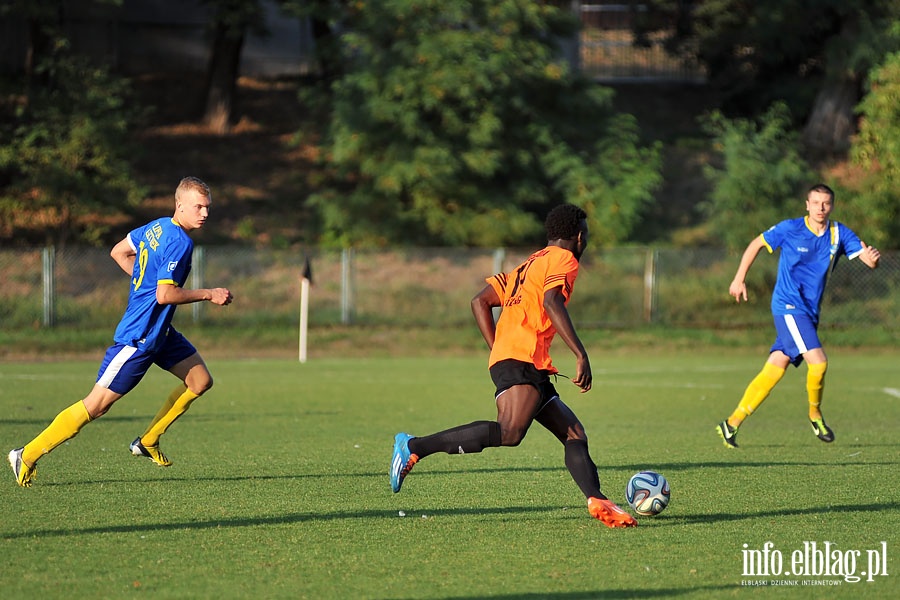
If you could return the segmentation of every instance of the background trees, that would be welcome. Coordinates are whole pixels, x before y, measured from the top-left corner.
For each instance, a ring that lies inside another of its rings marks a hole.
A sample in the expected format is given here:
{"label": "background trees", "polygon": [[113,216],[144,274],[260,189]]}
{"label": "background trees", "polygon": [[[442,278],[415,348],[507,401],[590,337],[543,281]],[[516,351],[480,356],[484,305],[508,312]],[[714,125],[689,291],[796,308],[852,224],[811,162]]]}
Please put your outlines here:
{"label": "background trees", "polygon": [[334,108],[328,132],[327,158],[334,175],[331,186],[311,200],[320,213],[328,240],[342,244],[396,242],[487,245],[510,244],[540,234],[539,216],[556,203],[567,201],[582,204],[590,215],[596,240],[606,244],[626,239],[659,181],[657,149],[639,146],[637,123],[627,115],[613,114],[610,91],[578,77],[561,58],[555,41],[576,31],[571,13],[549,4],[526,0],[474,1],[420,0],[413,2],[372,3],[353,15],[346,37],[346,74],[334,87]]}
{"label": "background trees", "polygon": [[897,237],[900,233],[900,141],[900,104],[897,100],[900,96],[900,53],[892,53],[871,73],[867,84],[868,92],[858,107],[858,111],[863,115],[859,135],[854,142],[851,154],[853,165],[859,169],[845,187],[854,201],[842,209],[851,218],[860,223],[869,233],[868,243],[886,247],[896,244]]}
{"label": "background trees", "polygon": [[[750,3],[739,0],[705,0],[696,2],[690,19],[680,19],[674,46],[685,52],[696,52],[699,60],[707,66],[711,85],[721,90],[725,101],[723,109],[728,115],[741,117],[759,115],[776,101],[785,102],[794,121],[803,130],[802,140],[808,153],[819,159],[846,152],[856,128],[854,109],[860,99],[866,75],[898,42],[892,26],[900,16],[900,4],[895,0],[822,0],[815,2],[764,0]],[[671,9],[671,0],[658,0],[653,3],[661,10]]]}
{"label": "background trees", "polygon": [[[153,96],[190,106],[190,122],[179,127],[203,132],[202,147],[184,153],[191,158],[241,139],[230,127],[241,117],[237,85],[244,40],[266,30],[265,18],[279,8],[298,19],[315,43],[315,67],[289,83],[301,91],[291,113],[309,113],[295,137],[304,148],[281,153],[298,171],[276,179],[303,178],[302,192],[273,196],[269,204],[292,214],[281,221],[280,244],[531,244],[540,233],[540,217],[555,202],[574,201],[589,210],[596,243],[669,242],[676,215],[681,227],[692,228],[700,214],[707,224],[678,238],[683,243],[719,243],[723,236],[744,242],[750,229],[765,226],[788,210],[815,178],[838,188],[842,218],[865,224],[874,243],[897,240],[895,117],[898,39],[899,0],[804,1],[646,0],[652,11],[634,10],[635,44],[649,44],[666,30],[671,51],[700,59],[707,70],[712,113],[672,136],[654,113],[635,111],[610,88],[585,79],[563,57],[579,27],[570,2],[527,0],[477,1],[393,0],[366,3],[326,0],[192,0],[194,13],[207,14],[205,73],[191,75],[191,86]],[[103,243],[106,229],[117,219],[126,222],[145,182],[162,183],[135,168],[148,169],[132,145],[141,130],[137,101],[111,56],[84,55],[66,25],[98,16],[114,24],[116,7],[133,6],[124,0],[12,2],[0,3],[0,25],[13,16],[27,33],[21,66],[0,80],[0,237],[22,241],[80,239]],[[672,159],[689,153],[707,164],[705,181],[676,188],[691,191],[689,199],[667,197],[668,178],[681,175]],[[235,239],[263,239],[252,207],[239,210]],[[212,170],[231,176],[233,169],[217,162]],[[290,236],[283,232],[299,221],[304,227]],[[257,182],[256,199],[270,192]],[[669,97],[662,86],[646,93]],[[183,148],[173,139],[166,150]],[[261,125],[244,121],[244,131]]]}
{"label": "background trees", "polygon": [[233,114],[236,81],[238,77],[240,60],[245,37],[250,29],[259,32],[265,32],[262,16],[262,8],[258,0],[203,0],[214,8],[214,16],[212,22],[212,39],[206,83],[203,122],[215,133],[222,134],[229,130]]}
{"label": "background trees", "polygon": [[[784,217],[790,206],[788,198],[802,199],[811,179],[826,181],[838,190],[838,218],[846,219],[870,235],[870,243],[889,243],[897,214],[896,190],[889,175],[895,149],[888,140],[892,122],[887,91],[900,73],[890,66],[878,67],[889,53],[900,48],[896,23],[900,15],[900,3],[895,0],[824,0],[817,2],[706,0],[694,3],[691,19],[682,19],[671,44],[683,53],[694,52],[708,70],[709,84],[723,95],[722,110],[706,120],[705,131],[710,134],[721,159],[706,168],[713,190],[704,205],[709,220],[707,230],[719,232],[730,245],[739,247],[755,231]],[[658,11],[670,11],[684,3],[661,0],[652,2]],[[855,168],[843,167],[848,153],[856,157]],[[867,91],[865,81],[874,68],[877,79]],[[861,133],[857,127],[863,114]]]}
{"label": "background trees", "polygon": [[133,178],[129,162],[130,145],[126,131],[138,114],[127,105],[128,83],[73,51],[61,28],[64,13],[62,0],[36,3],[17,3],[7,8],[21,10],[31,33],[23,76],[4,90],[0,109],[0,236],[45,243],[62,244],[73,239],[97,243],[115,220],[122,217],[141,197],[141,188]]}
{"label": "background trees", "polygon": [[791,115],[785,104],[777,103],[757,119],[727,119],[719,112],[712,113],[703,125],[712,138],[715,147],[722,159],[707,165],[706,173],[714,187],[703,207],[707,216],[707,236],[734,250],[742,250],[753,237],[781,220],[803,213],[803,191],[811,186],[817,176],[800,154],[798,141],[799,133],[790,127]]}

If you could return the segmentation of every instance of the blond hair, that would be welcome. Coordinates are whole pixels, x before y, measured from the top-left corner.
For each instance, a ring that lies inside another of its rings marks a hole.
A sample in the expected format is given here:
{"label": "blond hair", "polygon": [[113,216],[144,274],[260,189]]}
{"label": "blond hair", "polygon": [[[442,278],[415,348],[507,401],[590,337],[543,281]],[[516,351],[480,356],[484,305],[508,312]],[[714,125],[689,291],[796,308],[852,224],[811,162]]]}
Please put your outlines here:
{"label": "blond hair", "polygon": [[175,194],[176,201],[179,201],[181,196],[184,191],[192,190],[211,200],[211,192],[209,186],[204,182],[198,178],[191,176],[187,176],[180,181],[176,189]]}

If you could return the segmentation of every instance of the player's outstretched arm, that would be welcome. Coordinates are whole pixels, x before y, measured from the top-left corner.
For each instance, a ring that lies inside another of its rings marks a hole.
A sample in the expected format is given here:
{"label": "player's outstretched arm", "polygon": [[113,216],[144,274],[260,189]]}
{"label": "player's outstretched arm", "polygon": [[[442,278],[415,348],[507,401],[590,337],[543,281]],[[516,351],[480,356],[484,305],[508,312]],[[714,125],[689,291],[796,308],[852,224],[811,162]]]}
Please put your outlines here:
{"label": "player's outstretched arm", "polygon": [[863,249],[859,256],[860,260],[870,268],[873,269],[877,268],[880,260],[880,252],[875,247],[867,245],[862,239],[861,242]]}
{"label": "player's outstretched arm", "polygon": [[233,294],[226,288],[194,289],[189,289],[181,288],[171,284],[159,284],[156,293],[157,301],[161,304],[171,304],[178,305],[204,301],[208,301],[218,305],[229,305],[233,300]]}
{"label": "player's outstretched arm", "polygon": [[590,391],[592,384],[592,372],[588,356],[583,344],[577,334],[565,304],[565,299],[560,285],[545,292],[543,300],[544,308],[550,320],[557,332],[576,357],[576,375],[571,381],[584,392]]}
{"label": "player's outstretched arm", "polygon": [[737,270],[729,288],[729,294],[735,298],[738,303],[743,299],[745,302],[748,299],[745,281],[747,273],[755,260],[759,252],[765,245],[762,235],[755,237],[748,245],[743,254]]}

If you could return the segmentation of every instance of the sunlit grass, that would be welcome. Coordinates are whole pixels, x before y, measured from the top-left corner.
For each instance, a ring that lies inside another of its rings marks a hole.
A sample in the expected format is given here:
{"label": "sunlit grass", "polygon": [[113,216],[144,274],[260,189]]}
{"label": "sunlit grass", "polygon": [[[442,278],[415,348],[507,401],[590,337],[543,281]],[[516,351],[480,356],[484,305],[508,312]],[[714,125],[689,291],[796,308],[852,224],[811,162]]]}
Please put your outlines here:
{"label": "sunlit grass", "polygon": [[[898,398],[897,353],[832,353],[824,411],[838,438],[831,446],[815,440],[805,419],[804,370],[790,371],[770,399],[742,428],[737,452],[723,448],[712,427],[729,412],[763,360],[759,354],[693,351],[650,356],[599,349],[593,353],[595,389],[581,396],[562,378],[557,387],[585,424],[606,494],[622,504],[627,477],[641,469],[654,469],[668,476],[673,502],[659,517],[643,518],[635,530],[608,530],[588,516],[582,497],[564,467],[561,446],[537,424],[520,447],[466,456],[435,455],[418,463],[399,495],[391,494],[386,473],[393,434],[401,429],[417,435],[495,415],[483,352],[468,357],[321,359],[302,365],[292,360],[210,360],[217,385],[163,438],[164,450],[176,463],[166,470],[129,455],[126,445],[144,428],[174,381],[156,370],[106,416],[40,462],[35,487],[18,489],[9,473],[0,491],[3,510],[0,545],[4,566],[0,580],[4,598],[118,598],[141,592],[161,598],[651,598],[655,597],[722,598],[742,594],[742,545],[758,550],[769,540],[787,556],[810,540],[864,553],[887,541],[890,576],[827,588],[828,597],[894,598],[900,592],[893,559],[900,529],[900,501],[896,492]],[[30,439],[61,409],[88,391],[97,366],[94,362],[0,364],[0,437],[5,451]],[[822,597],[823,587],[794,587],[791,597]],[[570,373],[573,365],[561,354],[559,368]]]}

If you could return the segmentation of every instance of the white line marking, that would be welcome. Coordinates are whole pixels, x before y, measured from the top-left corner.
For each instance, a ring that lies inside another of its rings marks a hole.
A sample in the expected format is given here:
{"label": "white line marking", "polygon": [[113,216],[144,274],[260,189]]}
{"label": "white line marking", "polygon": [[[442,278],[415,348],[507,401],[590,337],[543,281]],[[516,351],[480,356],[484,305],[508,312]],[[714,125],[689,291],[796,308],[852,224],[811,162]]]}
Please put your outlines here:
{"label": "white line marking", "polygon": [[623,381],[608,380],[594,378],[594,387],[599,385],[611,387],[652,388],[672,388],[695,389],[723,389],[725,386],[721,384],[673,383],[662,381],[649,382]]}
{"label": "white line marking", "polygon": [[883,392],[891,396],[898,398],[900,398],[900,391],[896,388],[883,388]]}

